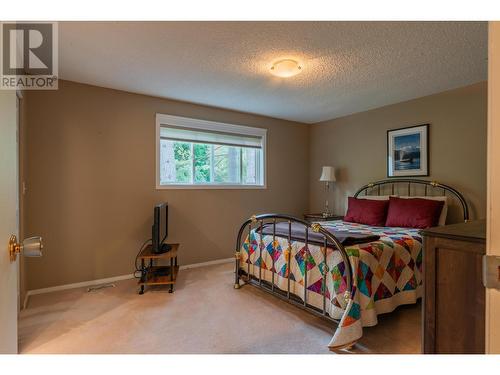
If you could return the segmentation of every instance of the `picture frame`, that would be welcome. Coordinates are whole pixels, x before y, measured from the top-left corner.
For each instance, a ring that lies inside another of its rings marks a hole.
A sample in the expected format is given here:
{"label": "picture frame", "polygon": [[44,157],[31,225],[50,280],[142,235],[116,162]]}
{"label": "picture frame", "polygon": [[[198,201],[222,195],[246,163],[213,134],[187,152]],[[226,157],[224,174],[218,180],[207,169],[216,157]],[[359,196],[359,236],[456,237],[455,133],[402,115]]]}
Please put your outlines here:
{"label": "picture frame", "polygon": [[429,123],[397,129],[387,130],[387,177],[410,177],[429,176],[429,143],[428,139],[429,131]]}

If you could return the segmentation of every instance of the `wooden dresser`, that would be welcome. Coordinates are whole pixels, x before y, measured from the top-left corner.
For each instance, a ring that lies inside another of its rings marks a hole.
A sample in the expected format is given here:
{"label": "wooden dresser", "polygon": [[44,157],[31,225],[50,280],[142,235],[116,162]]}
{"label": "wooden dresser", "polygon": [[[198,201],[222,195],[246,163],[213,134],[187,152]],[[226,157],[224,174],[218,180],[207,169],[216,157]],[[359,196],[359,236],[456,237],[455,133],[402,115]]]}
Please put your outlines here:
{"label": "wooden dresser", "polygon": [[485,353],[485,289],[482,283],[482,257],[485,253],[486,233],[486,220],[470,221],[470,222],[426,229],[422,231],[424,247],[424,287],[423,310],[423,352],[440,354],[451,353]]}

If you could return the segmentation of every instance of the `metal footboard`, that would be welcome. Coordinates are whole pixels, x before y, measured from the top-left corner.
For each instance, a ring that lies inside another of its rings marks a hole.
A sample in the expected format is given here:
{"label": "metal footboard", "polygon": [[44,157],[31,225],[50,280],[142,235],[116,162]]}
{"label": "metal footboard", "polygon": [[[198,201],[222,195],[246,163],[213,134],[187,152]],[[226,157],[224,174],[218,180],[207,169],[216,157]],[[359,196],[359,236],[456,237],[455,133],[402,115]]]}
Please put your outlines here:
{"label": "metal footboard", "polygon": [[[253,216],[242,224],[237,236],[235,258],[235,280],[234,289],[240,289],[240,279],[246,284],[250,284],[259,288],[315,315],[338,323],[338,321],[329,315],[326,310],[326,292],[327,288],[326,277],[329,271],[329,268],[326,262],[328,248],[339,252],[345,265],[346,290],[343,297],[347,303],[352,297],[352,282],[353,274],[352,267],[344,247],[336,237],[329,232],[318,223],[311,223],[288,215],[278,214],[262,214]],[[305,227],[305,237],[304,242],[307,250],[309,243],[309,235],[310,231],[322,234],[324,239],[322,250],[323,252],[325,266],[322,275],[322,295],[323,301],[322,308],[316,307],[308,303],[307,298],[307,255],[304,260],[305,264],[304,281],[304,292],[303,296],[298,296],[290,292],[290,282],[292,250],[292,223],[299,223]],[[258,248],[260,261],[262,262],[263,235],[262,230],[265,224],[272,224],[273,248],[276,236],[276,224],[279,222],[288,222],[288,237],[287,235],[288,246],[284,253],[287,264],[287,290],[283,290],[275,286],[275,260],[272,256],[272,264],[271,271],[272,273],[271,282],[262,279],[262,267],[259,263],[259,269],[258,276],[254,275],[250,272],[250,261],[248,261],[248,266],[246,271],[240,269],[242,238],[248,227],[248,234],[250,234],[253,228],[259,228],[259,244]]]}

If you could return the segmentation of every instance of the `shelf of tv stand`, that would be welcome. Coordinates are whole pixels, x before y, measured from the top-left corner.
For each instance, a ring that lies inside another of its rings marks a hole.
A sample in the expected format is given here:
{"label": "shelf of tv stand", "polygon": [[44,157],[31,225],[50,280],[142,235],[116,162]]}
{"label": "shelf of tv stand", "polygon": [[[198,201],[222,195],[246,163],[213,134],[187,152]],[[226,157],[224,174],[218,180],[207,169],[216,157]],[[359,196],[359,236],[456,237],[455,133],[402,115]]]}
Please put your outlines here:
{"label": "shelf of tv stand", "polygon": [[140,254],[139,257],[141,259],[168,259],[177,257],[178,252],[179,244],[168,244],[172,247],[169,251],[162,253],[158,254],[153,252],[152,249],[152,244],[148,244]]}
{"label": "shelf of tv stand", "polygon": [[[179,266],[174,266],[173,269],[174,269],[173,278],[171,278],[170,271],[170,266],[153,266],[148,268],[146,279],[145,281],[139,280],[138,285],[166,285],[175,284],[179,268]],[[159,275],[157,274],[166,270],[169,270],[169,273],[165,275]]]}

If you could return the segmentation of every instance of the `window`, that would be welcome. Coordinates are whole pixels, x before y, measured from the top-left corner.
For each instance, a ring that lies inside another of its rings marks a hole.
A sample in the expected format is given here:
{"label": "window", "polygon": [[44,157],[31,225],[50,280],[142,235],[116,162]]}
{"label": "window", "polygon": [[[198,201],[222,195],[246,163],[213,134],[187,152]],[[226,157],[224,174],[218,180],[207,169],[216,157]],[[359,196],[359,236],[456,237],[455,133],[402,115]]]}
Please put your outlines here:
{"label": "window", "polygon": [[265,186],[265,159],[266,129],[257,128],[165,115],[157,114],[156,118],[157,136],[157,188],[191,188],[195,187],[218,188],[248,188]]}

